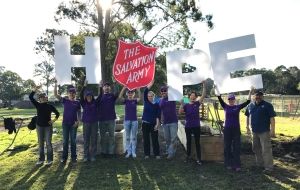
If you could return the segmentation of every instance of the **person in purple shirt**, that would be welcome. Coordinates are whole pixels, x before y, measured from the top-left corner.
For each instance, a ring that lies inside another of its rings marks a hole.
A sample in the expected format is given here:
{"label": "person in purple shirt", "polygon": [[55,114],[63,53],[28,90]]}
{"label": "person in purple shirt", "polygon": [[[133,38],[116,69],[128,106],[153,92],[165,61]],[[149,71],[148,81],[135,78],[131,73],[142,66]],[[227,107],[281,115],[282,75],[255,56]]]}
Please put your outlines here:
{"label": "person in purple shirt", "polygon": [[144,149],[145,159],[149,159],[150,153],[150,136],[151,134],[151,139],[153,151],[154,155],[156,159],[160,159],[160,151],[158,139],[158,128],[160,125],[160,118],[161,114],[159,106],[159,103],[155,101],[155,96],[154,92],[148,90],[152,87],[154,81],[153,81],[145,88],[144,93],[144,105],[142,119],[142,127],[143,139]]}
{"label": "person in purple shirt", "polygon": [[135,91],[133,90],[127,90],[126,94],[127,98],[123,98],[124,93],[127,87],[123,87],[119,95],[119,101],[121,101],[125,106],[125,115],[124,124],[126,139],[126,150],[127,154],[126,154],[125,158],[129,158],[131,156],[136,159],[136,153],[137,135],[138,129],[137,110],[137,105],[140,100],[140,89],[137,89],[138,95],[137,99],[136,97],[135,99]]}
{"label": "person in purple shirt", "polygon": [[201,158],[200,136],[200,121],[199,108],[205,97],[206,93],[206,88],[205,81],[202,82],[203,86],[202,96],[198,100],[197,97],[197,93],[192,91],[189,95],[189,103],[185,104],[181,100],[181,104],[179,109],[179,113],[185,113],[185,121],[186,119],[185,126],[186,138],[187,156],[185,162],[187,162],[192,159],[190,158],[191,154],[191,136],[193,133],[195,142],[197,157],[196,163],[199,165],[202,165]]}
{"label": "person in purple shirt", "polygon": [[[113,157],[115,148],[115,125],[116,127],[115,118],[116,120],[115,104],[118,97],[118,95],[115,88],[114,93],[110,92],[112,91],[110,83],[106,82],[105,83],[101,82],[100,83],[100,92],[103,93],[98,105],[99,106],[98,110],[100,134],[101,138],[100,140],[101,154],[105,157]],[[106,135],[107,131],[109,134],[109,136]]]}
{"label": "person in purple shirt", "polygon": [[80,104],[78,100],[76,100],[76,89],[72,86],[68,88],[68,98],[62,97],[58,94],[57,87],[57,81],[55,80],[54,92],[54,96],[62,103],[64,108],[62,125],[63,131],[63,151],[61,159],[61,162],[64,163],[67,161],[68,155],[69,143],[69,139],[70,137],[71,151],[71,158],[72,162],[77,162],[76,143],[77,129],[79,125],[81,114],[80,116],[81,112]]}
{"label": "person in purple shirt", "polygon": [[89,161],[89,160],[93,162],[97,159],[95,157],[96,155],[97,145],[98,125],[97,110],[97,106],[102,96],[101,92],[95,101],[92,91],[86,89],[86,87],[88,83],[86,80],[80,94],[80,103],[83,109],[82,119],[83,125],[84,148],[84,156],[83,161],[85,162]]}
{"label": "person in purple shirt", "polygon": [[225,113],[225,120],[223,133],[224,135],[224,164],[227,169],[232,169],[235,171],[240,171],[241,169],[240,152],[240,146],[241,142],[240,135],[241,137],[240,126],[240,122],[239,118],[240,110],[244,108],[250,103],[251,95],[253,88],[249,91],[249,95],[247,101],[241,104],[236,105],[235,103],[236,99],[234,94],[230,93],[227,98],[229,103],[227,104],[225,103],[221,97],[221,96],[217,87],[215,87],[215,91],[219,101]]}
{"label": "person in purple shirt", "polygon": [[167,86],[163,86],[160,88],[160,92],[162,97],[159,104],[161,110],[162,116],[161,114],[161,119],[163,124],[164,136],[166,143],[166,149],[167,159],[171,159],[175,156],[177,143],[177,141],[178,119],[176,111],[176,101],[169,101],[168,98],[168,88]]}

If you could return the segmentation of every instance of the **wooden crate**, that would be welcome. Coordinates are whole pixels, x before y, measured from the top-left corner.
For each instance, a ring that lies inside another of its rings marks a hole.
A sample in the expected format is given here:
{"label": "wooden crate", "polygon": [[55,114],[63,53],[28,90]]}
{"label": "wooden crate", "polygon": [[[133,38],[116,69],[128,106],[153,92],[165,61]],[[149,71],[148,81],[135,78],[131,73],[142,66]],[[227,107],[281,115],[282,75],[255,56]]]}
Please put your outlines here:
{"label": "wooden crate", "polygon": [[[212,136],[208,135],[201,135],[200,139],[201,151],[201,159],[205,161],[223,161],[224,159],[224,151],[223,136],[219,135]],[[177,134],[180,141],[183,145],[186,150],[186,136],[184,126],[183,124],[180,120],[178,123],[178,132]],[[192,142],[191,149],[192,153],[191,154],[192,158],[196,159],[196,153],[195,144],[193,136],[192,137]]]}

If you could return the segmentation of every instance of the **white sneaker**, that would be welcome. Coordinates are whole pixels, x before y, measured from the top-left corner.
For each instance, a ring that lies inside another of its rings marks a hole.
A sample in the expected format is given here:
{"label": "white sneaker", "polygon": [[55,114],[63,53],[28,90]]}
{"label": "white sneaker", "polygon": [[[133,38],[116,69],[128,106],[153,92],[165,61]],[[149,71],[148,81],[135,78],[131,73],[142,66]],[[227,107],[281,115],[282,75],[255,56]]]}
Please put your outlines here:
{"label": "white sneaker", "polygon": [[36,164],[38,166],[43,165],[44,161],[37,161]]}
{"label": "white sneaker", "polygon": [[138,156],[134,153],[132,153],[132,157],[135,158]]}
{"label": "white sneaker", "polygon": [[54,162],[52,161],[47,161],[45,165],[48,166],[49,166]]}
{"label": "white sneaker", "polygon": [[160,156],[156,156],[157,161],[158,160],[162,158]]}
{"label": "white sneaker", "polygon": [[149,156],[145,156],[144,159],[149,159]]}
{"label": "white sneaker", "polygon": [[125,157],[126,158],[128,158],[132,155],[129,153],[127,153]]}

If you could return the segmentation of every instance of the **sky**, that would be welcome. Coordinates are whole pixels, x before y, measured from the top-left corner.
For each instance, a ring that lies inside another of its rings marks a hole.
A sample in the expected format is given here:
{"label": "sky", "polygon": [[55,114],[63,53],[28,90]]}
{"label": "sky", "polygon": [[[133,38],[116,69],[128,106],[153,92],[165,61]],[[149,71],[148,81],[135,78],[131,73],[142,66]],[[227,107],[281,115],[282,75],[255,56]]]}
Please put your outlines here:
{"label": "sky", "polygon": [[[284,65],[288,67],[293,66],[300,68],[300,55],[299,57],[300,35],[299,19],[300,17],[300,0],[200,0],[201,11],[205,14],[213,14],[213,21],[216,27],[209,32],[204,24],[195,24],[191,25],[191,30],[197,37],[195,47],[208,52],[208,43],[250,34],[254,34],[256,41],[256,47],[253,52],[255,55],[257,68],[275,69],[277,66]],[[33,78],[34,63],[39,63],[40,59],[34,52],[35,40],[48,28],[58,27],[62,29],[68,29],[69,25],[62,25],[58,26],[54,21],[55,10],[62,0],[16,0],[12,1],[8,0],[2,0],[0,8],[0,22],[1,26],[0,33],[0,50],[1,54],[0,59],[0,66],[5,66],[6,70],[10,70],[16,72],[24,79]]]}

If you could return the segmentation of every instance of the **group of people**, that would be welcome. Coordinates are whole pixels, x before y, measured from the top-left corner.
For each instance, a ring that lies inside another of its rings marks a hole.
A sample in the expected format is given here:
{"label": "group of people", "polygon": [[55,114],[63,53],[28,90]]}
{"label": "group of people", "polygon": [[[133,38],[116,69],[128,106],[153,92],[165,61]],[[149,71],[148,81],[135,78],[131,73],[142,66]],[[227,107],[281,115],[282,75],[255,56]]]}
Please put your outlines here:
{"label": "group of people", "polygon": [[[134,90],[129,90],[123,87],[120,93],[112,92],[112,87],[110,83],[106,83],[100,82],[99,89],[99,94],[95,99],[93,92],[87,89],[87,81],[86,80],[80,93],[80,100],[76,100],[76,89],[73,87],[68,88],[68,97],[61,97],[57,91],[57,83],[55,83],[54,94],[64,106],[62,126],[63,132],[63,151],[60,162],[65,163],[68,158],[69,140],[71,147],[71,162],[77,162],[76,143],[77,129],[81,121],[83,125],[84,149],[83,162],[96,161],[97,143],[98,134],[100,133],[100,150],[102,155],[106,157],[113,157],[115,148],[115,122],[116,118],[115,105],[117,101],[124,104],[125,110],[124,124],[126,143],[125,147],[126,151],[125,158],[136,158],[137,137],[138,129],[137,106],[141,99],[141,94],[140,89]],[[181,101],[178,113],[176,107],[176,101],[168,101],[168,87],[163,85],[160,89],[160,93],[161,97],[158,102],[154,92],[150,90],[154,82],[153,80],[144,90],[144,94],[143,99],[142,130],[144,153],[144,158],[149,160],[151,149],[150,141],[152,144],[153,154],[156,159],[161,159],[158,137],[158,128],[162,125],[166,144],[166,158],[171,159],[175,157],[177,144],[178,114],[183,114],[185,114],[185,119],[186,145],[187,149],[185,162],[191,161],[191,139],[193,134],[195,140],[195,144],[197,156],[196,163],[202,165],[201,157],[200,136],[200,124],[199,107],[203,102],[206,95],[206,88],[205,81],[202,82],[203,86],[202,94],[199,98],[197,92],[192,92],[188,95],[189,99],[188,104]],[[246,110],[247,122],[247,131],[251,125],[253,137],[253,150],[256,156],[257,163],[265,168],[265,170],[273,170],[273,165],[272,151],[270,137],[275,135],[275,113],[272,105],[263,100],[263,94],[260,90],[254,93],[255,99],[251,103],[251,95],[254,89],[250,89],[248,101],[236,106],[234,94],[228,94],[228,105],[224,102],[216,87],[216,94],[225,113],[224,133],[224,164],[227,169],[232,169],[238,172],[241,168],[240,151],[241,137],[239,115],[240,110],[247,106]],[[34,94],[40,87],[36,87],[32,92],[29,97],[37,110],[37,130],[39,146],[39,158],[37,165],[43,164],[45,160],[44,147],[46,141],[47,153],[47,165],[51,165],[53,161],[52,138],[52,124],[59,118],[59,113],[54,106],[47,103],[47,98],[46,94],[39,94],[37,102],[34,98]],[[51,118],[52,111],[56,115],[54,119]]]}

